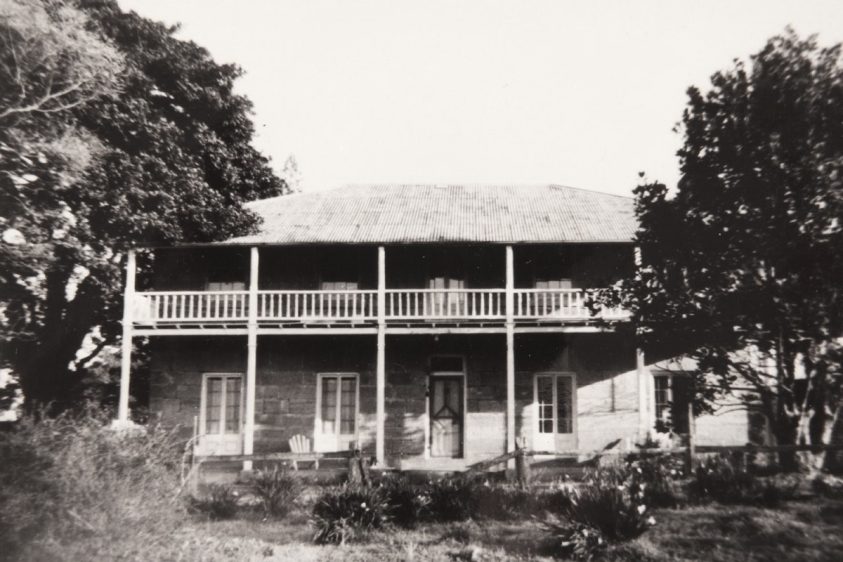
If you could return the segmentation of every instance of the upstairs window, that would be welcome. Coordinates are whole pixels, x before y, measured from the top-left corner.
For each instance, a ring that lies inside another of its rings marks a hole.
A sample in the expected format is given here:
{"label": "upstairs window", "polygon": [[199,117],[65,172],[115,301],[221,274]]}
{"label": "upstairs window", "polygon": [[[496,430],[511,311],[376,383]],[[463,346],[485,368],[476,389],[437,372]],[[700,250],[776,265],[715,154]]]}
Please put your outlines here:
{"label": "upstairs window", "polygon": [[444,277],[433,277],[428,280],[428,287],[432,292],[427,294],[427,310],[435,315],[448,316],[456,316],[465,315],[466,294],[461,290],[465,289],[465,283],[463,279]]}
{"label": "upstairs window", "polygon": [[206,284],[206,291],[246,291],[246,283],[242,281],[232,281],[228,282],[216,281],[208,281]]}
{"label": "upstairs window", "polygon": [[358,282],[354,281],[322,281],[320,285],[320,289],[324,291],[350,291],[358,289]]}
{"label": "upstairs window", "polygon": [[571,279],[567,278],[561,278],[559,279],[542,279],[536,280],[535,285],[536,289],[572,289],[572,283]]}

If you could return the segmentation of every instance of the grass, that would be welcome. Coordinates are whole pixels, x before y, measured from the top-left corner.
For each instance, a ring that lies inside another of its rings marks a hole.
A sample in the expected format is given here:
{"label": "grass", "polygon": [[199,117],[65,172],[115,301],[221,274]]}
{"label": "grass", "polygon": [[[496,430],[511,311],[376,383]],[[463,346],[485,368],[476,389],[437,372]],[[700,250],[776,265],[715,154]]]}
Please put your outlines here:
{"label": "grass", "polygon": [[[506,486],[469,485],[466,481],[442,483],[438,499],[424,489],[386,486],[377,493],[390,493],[393,506],[421,493],[429,500],[430,513],[408,517],[409,521],[357,536],[351,545],[314,545],[314,502],[325,497],[325,489],[289,481],[286,475],[270,477],[261,493],[276,506],[291,510],[263,509],[239,490],[231,519],[210,518],[207,510],[190,510],[178,477],[178,452],[171,435],[154,427],[140,432],[114,432],[103,428],[111,414],[94,411],[39,421],[24,419],[0,438],[0,559],[73,561],[90,560],[162,561],[309,560],[554,560],[554,537],[544,526],[544,509],[556,508],[557,515],[573,517],[571,496],[562,491],[528,494]],[[634,540],[609,545],[600,558],[619,561],[710,560],[716,562],[752,560],[837,560],[843,549],[843,498],[835,479],[814,487],[815,497],[785,493],[775,503],[752,501],[749,505],[706,503],[679,509],[645,509],[656,518],[656,524]],[[629,482],[618,471],[603,475],[609,487]],[[473,509],[451,513],[455,496]],[[371,503],[355,496],[362,509]],[[799,486],[807,493],[808,481]]]}
{"label": "grass", "polygon": [[[214,522],[193,522],[180,532],[172,546],[188,558],[193,548],[202,553],[202,559],[223,561],[245,559],[273,561],[288,560],[332,560],[342,561],[391,560],[395,561],[414,560],[451,561],[456,560],[553,560],[546,535],[536,520],[513,522],[495,521],[421,524],[415,529],[398,529],[373,534],[362,543],[342,546],[318,546],[311,543],[312,532],[306,512],[295,512],[283,521],[261,521],[260,517]],[[757,560],[797,561],[812,560],[838,560],[843,548],[843,501],[817,498],[809,501],[792,501],[775,510],[748,506],[725,506],[714,504],[677,510],[667,509],[653,510],[657,525],[640,538],[620,546],[610,548],[604,559],[616,561],[634,561],[704,560],[718,562]]]}
{"label": "grass", "polygon": [[116,432],[105,428],[112,416],[109,412],[90,409],[38,421],[31,417],[19,421],[13,431],[0,432],[0,555],[0,559],[27,560],[146,559],[147,554],[167,550],[173,531],[188,517],[179,498],[178,451],[172,434],[154,426],[142,431]]}

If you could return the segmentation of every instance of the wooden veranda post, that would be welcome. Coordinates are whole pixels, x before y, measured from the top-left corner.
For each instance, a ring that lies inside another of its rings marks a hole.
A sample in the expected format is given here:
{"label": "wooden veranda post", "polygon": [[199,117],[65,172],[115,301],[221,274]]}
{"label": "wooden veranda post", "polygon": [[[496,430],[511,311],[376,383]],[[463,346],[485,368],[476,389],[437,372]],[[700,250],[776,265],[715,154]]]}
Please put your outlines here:
{"label": "wooden veranda post", "polygon": [[136,256],[135,251],[130,249],[127,254],[126,271],[126,282],[124,294],[124,307],[122,325],[121,371],[118,410],[118,422],[124,424],[128,422],[129,414],[129,396],[131,361],[132,343],[132,327],[133,319],[132,314],[134,299],[136,271]]}
{"label": "wooden veranda post", "polygon": [[506,413],[506,443],[507,451],[513,451],[515,447],[515,374],[514,341],[514,261],[512,245],[507,245],[506,250],[506,282],[505,297],[506,319],[506,347],[507,351],[506,364],[506,386],[507,390]]}
{"label": "wooden veranda post", "polygon": [[645,439],[651,429],[648,403],[648,394],[649,388],[645,364],[644,351],[640,348],[636,348],[636,368],[638,387],[638,434],[639,439]]}
{"label": "wooden veranda post", "polygon": [[[648,373],[644,359],[644,350],[639,347],[635,347],[635,369],[638,381],[638,438],[643,440],[647,438],[652,428],[653,422],[650,417],[649,399],[650,389]],[[637,278],[640,274],[642,262],[640,245],[633,248],[633,260],[635,264],[635,274]],[[637,330],[634,335],[638,336]]]}
{"label": "wooden veranda post", "polygon": [[[649,433],[651,428],[651,422],[648,402],[649,386],[643,348],[636,347],[636,370],[638,386],[638,435],[639,439],[645,439]],[[642,265],[642,256],[640,246],[634,246],[634,261],[637,277]]]}
{"label": "wooden veranda post", "polygon": [[[250,252],[250,273],[249,282],[247,340],[247,356],[245,414],[243,449],[244,455],[252,455],[254,450],[255,405],[256,391],[256,364],[257,342],[258,292],[259,254],[257,247],[251,247]],[[243,471],[252,471],[252,460],[243,461]]]}
{"label": "wooden veranda post", "polygon": [[376,462],[379,467],[384,466],[385,460],[385,327],[386,285],[385,256],[385,248],[381,245],[378,249],[378,278],[377,301],[377,347],[376,370]]}
{"label": "wooden veranda post", "polygon": [[692,474],[695,466],[696,444],[695,443],[695,424],[693,402],[688,403],[688,438],[686,458],[686,472],[689,477]]}
{"label": "wooden veranda post", "polygon": [[518,485],[523,489],[526,489],[531,484],[531,474],[529,460],[527,453],[527,445],[525,437],[519,437],[516,441],[516,477]]}

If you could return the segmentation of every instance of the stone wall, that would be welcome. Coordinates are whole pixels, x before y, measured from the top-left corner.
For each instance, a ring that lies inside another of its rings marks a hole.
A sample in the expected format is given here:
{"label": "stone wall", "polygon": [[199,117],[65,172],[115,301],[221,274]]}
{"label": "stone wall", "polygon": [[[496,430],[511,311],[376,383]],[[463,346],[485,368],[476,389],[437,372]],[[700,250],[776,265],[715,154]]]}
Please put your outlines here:
{"label": "stone wall", "polygon": [[[504,453],[506,441],[506,352],[504,334],[475,335],[394,335],[386,337],[386,397],[385,444],[388,463],[425,458],[427,387],[431,356],[455,354],[464,358],[467,379],[464,456],[469,463]],[[533,382],[536,372],[568,372],[576,374],[577,394],[576,447],[585,450],[599,449],[616,440],[635,440],[638,432],[638,388],[634,347],[629,333],[599,334],[516,334],[516,434],[524,436],[532,447],[534,428]],[[359,373],[360,415],[358,421],[361,444],[367,453],[374,454],[375,428],[375,336],[261,336],[258,342],[255,451],[287,451],[289,438],[299,433],[313,438],[316,409],[317,373],[348,372]],[[190,436],[194,417],[199,415],[202,372],[245,372],[246,337],[175,337],[152,339],[152,366],[151,409],[165,425],[180,425],[185,436]],[[746,443],[746,421],[738,413],[698,419],[697,429],[700,440],[709,443],[727,436],[727,443]]]}

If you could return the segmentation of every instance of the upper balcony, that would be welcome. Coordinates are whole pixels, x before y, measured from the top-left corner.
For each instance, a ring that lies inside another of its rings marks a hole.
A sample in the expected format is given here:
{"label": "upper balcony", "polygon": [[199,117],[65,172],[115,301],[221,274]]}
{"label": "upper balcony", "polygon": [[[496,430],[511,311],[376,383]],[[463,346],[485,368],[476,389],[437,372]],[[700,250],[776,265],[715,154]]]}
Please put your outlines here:
{"label": "upper balcony", "polygon": [[629,247],[595,247],[527,246],[515,248],[508,273],[503,246],[409,246],[385,248],[381,264],[376,247],[317,248],[261,248],[256,286],[250,286],[248,249],[178,250],[158,259],[160,270],[145,289],[131,294],[131,324],[145,332],[191,328],[244,329],[251,320],[262,328],[372,328],[381,323],[393,327],[455,327],[496,328],[508,322],[523,326],[587,325],[628,320],[628,311],[606,307],[594,314],[590,311],[588,294],[591,290],[607,287],[626,271]]}
{"label": "upper balcony", "polygon": [[[257,323],[265,325],[364,325],[377,323],[379,318],[377,290],[350,290],[258,291],[257,306]],[[384,321],[396,325],[420,323],[489,324],[506,321],[505,289],[386,289]],[[245,325],[250,316],[248,291],[151,291],[134,294],[133,318],[136,326]],[[518,322],[554,323],[561,322],[619,321],[628,319],[628,313],[621,309],[605,308],[595,316],[586,305],[586,291],[581,289],[514,289],[513,294],[513,321]]]}

